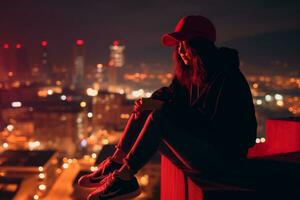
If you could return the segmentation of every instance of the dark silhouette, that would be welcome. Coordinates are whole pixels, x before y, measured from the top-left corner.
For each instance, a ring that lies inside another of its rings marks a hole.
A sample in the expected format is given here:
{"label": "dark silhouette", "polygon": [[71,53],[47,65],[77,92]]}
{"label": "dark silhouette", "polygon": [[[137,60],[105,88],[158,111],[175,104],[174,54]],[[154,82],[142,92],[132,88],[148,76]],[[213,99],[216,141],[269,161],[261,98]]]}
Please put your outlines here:
{"label": "dark silhouette", "polygon": [[152,98],[143,98],[136,101],[133,112],[128,122],[114,154],[99,165],[96,172],[83,176],[79,181],[79,185],[87,187],[96,187],[95,191],[89,195],[88,199],[132,198],[138,195],[140,191],[135,175],[150,159],[158,150],[183,170],[189,172],[206,176],[216,176],[231,170],[239,168],[247,155],[248,148],[254,145],[256,136],[256,130],[257,126],[251,93],[247,82],[239,68],[239,60],[237,51],[229,48],[217,48],[214,44],[216,40],[216,32],[214,26],[207,18],[200,16],[186,16],[180,20],[176,27],[175,32],[163,35],[162,42],[165,46],[175,46],[173,57],[175,62],[174,77],[170,86],[161,88],[153,93]]}

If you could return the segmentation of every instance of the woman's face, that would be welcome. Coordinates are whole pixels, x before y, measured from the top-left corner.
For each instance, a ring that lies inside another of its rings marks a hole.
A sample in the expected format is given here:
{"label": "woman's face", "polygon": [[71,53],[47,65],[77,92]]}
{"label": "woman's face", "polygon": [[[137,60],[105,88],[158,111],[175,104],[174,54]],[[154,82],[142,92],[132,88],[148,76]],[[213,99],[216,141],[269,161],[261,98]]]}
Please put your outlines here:
{"label": "woman's face", "polygon": [[185,65],[189,65],[191,61],[192,58],[190,49],[188,48],[190,48],[187,41],[180,41],[178,45],[178,53],[183,61]]}

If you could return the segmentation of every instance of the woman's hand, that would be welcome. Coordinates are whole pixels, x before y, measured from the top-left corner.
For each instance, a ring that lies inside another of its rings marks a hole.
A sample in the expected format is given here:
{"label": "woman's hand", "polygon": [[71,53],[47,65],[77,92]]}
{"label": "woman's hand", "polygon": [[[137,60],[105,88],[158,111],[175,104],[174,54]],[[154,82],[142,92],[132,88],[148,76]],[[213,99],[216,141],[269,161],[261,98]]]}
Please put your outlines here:
{"label": "woman's hand", "polygon": [[158,100],[150,98],[141,98],[137,100],[136,99],[134,106],[133,113],[135,113],[135,118],[137,119],[140,115],[140,113],[146,110],[151,110],[158,109],[162,106],[163,102],[163,101]]}

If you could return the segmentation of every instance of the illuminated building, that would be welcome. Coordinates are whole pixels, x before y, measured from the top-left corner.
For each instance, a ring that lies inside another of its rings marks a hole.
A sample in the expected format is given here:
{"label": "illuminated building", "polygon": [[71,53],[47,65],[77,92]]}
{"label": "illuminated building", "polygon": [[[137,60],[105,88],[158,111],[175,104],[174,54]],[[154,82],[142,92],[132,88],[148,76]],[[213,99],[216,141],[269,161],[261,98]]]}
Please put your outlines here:
{"label": "illuminated building", "polygon": [[0,131],[0,136],[1,138],[0,143],[5,142],[9,145],[9,149],[27,149],[28,147],[29,142],[34,138],[34,124],[31,118],[32,113],[28,107],[24,107],[14,108],[2,108],[0,114],[3,118],[3,120],[5,124],[5,130],[1,133]]}
{"label": "illuminated building", "polygon": [[122,130],[124,128],[127,121],[132,111],[134,103],[134,101],[130,101],[126,99],[125,95],[120,94],[116,93],[110,93],[105,91],[101,91],[96,97],[93,97],[93,125],[94,127],[99,126],[118,130]]}
{"label": "illuminated building", "polygon": [[[63,152],[68,155],[72,155],[79,149],[79,137],[86,133],[88,121],[86,107],[82,107],[82,99],[78,96],[67,94],[61,94],[62,91],[57,87],[44,87],[40,88],[20,88],[9,90],[0,90],[0,99],[1,105],[0,114],[2,117],[5,124],[12,124],[15,128],[14,134],[9,134],[6,140],[12,136],[20,138],[23,137],[23,142],[20,142],[21,146],[18,144],[19,147],[26,148],[29,141],[39,141],[41,148],[55,148]],[[16,141],[9,143],[12,147],[17,147]]]}
{"label": "illuminated building", "polygon": [[46,41],[42,41],[41,44],[41,48],[42,54],[41,58],[42,60],[40,72],[41,71],[43,75],[43,77],[48,79],[50,78],[52,74],[52,70],[51,65],[49,61],[48,44],[48,42]]}
{"label": "illuminated building", "polygon": [[83,84],[84,76],[84,41],[80,39],[76,41],[76,43],[74,55],[74,73],[73,82],[72,86],[77,89],[78,89],[82,88]]}
{"label": "illuminated building", "polygon": [[78,151],[79,147],[79,138],[82,137],[87,129],[88,120],[87,119],[87,113],[85,109],[80,106],[80,102],[76,101],[68,102],[68,100],[64,101],[60,100],[60,101],[40,103],[40,104],[35,106],[35,110],[32,115],[33,115],[35,138],[43,144],[47,144],[49,147],[54,148],[64,153],[69,156],[73,156]]}
{"label": "illuminated building", "polygon": [[27,51],[19,42],[15,47],[16,49],[16,55],[15,53],[16,59],[16,75],[19,80],[24,81],[25,81],[30,79],[31,69],[29,63]]}
{"label": "illuminated building", "polygon": [[109,65],[115,67],[120,67],[124,66],[125,62],[125,58],[124,54],[125,46],[119,43],[121,42],[118,41],[114,41],[112,45],[110,47],[110,60]]}
{"label": "illuminated building", "polygon": [[108,76],[108,86],[111,87],[115,87],[118,85],[117,78],[117,68],[122,67],[124,66],[125,62],[125,58],[124,54],[125,46],[119,43],[121,42],[117,41],[114,41],[112,45],[110,47],[110,58],[109,60],[107,72]]}
{"label": "illuminated building", "polygon": [[105,77],[105,72],[103,64],[99,63],[100,64],[97,64],[96,72],[94,73],[96,81],[99,86],[97,89],[100,90],[107,90],[107,80],[105,80],[106,76]]}
{"label": "illuminated building", "polygon": [[17,150],[8,150],[0,154],[0,158],[3,162],[0,163],[0,171],[1,199],[25,199],[25,197],[33,199],[37,196],[42,198],[47,193],[52,186],[58,176],[57,172],[58,166],[57,152],[53,150],[39,151]]}
{"label": "illuminated building", "polygon": [[2,70],[0,69],[1,78],[2,80],[7,78],[8,77],[12,77],[15,72],[15,69],[13,68],[12,61],[12,50],[11,46],[7,43],[6,42],[3,46],[2,51],[2,62],[3,66]]}

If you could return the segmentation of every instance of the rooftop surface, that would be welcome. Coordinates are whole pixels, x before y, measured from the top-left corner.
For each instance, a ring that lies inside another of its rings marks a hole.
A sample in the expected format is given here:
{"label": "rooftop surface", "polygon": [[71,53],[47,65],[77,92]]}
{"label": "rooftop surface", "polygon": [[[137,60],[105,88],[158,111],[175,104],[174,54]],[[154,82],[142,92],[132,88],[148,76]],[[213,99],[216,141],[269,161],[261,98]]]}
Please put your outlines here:
{"label": "rooftop surface", "polygon": [[34,151],[24,150],[8,150],[0,154],[0,168],[3,167],[33,167],[44,166],[55,153],[57,151],[53,150]]}

